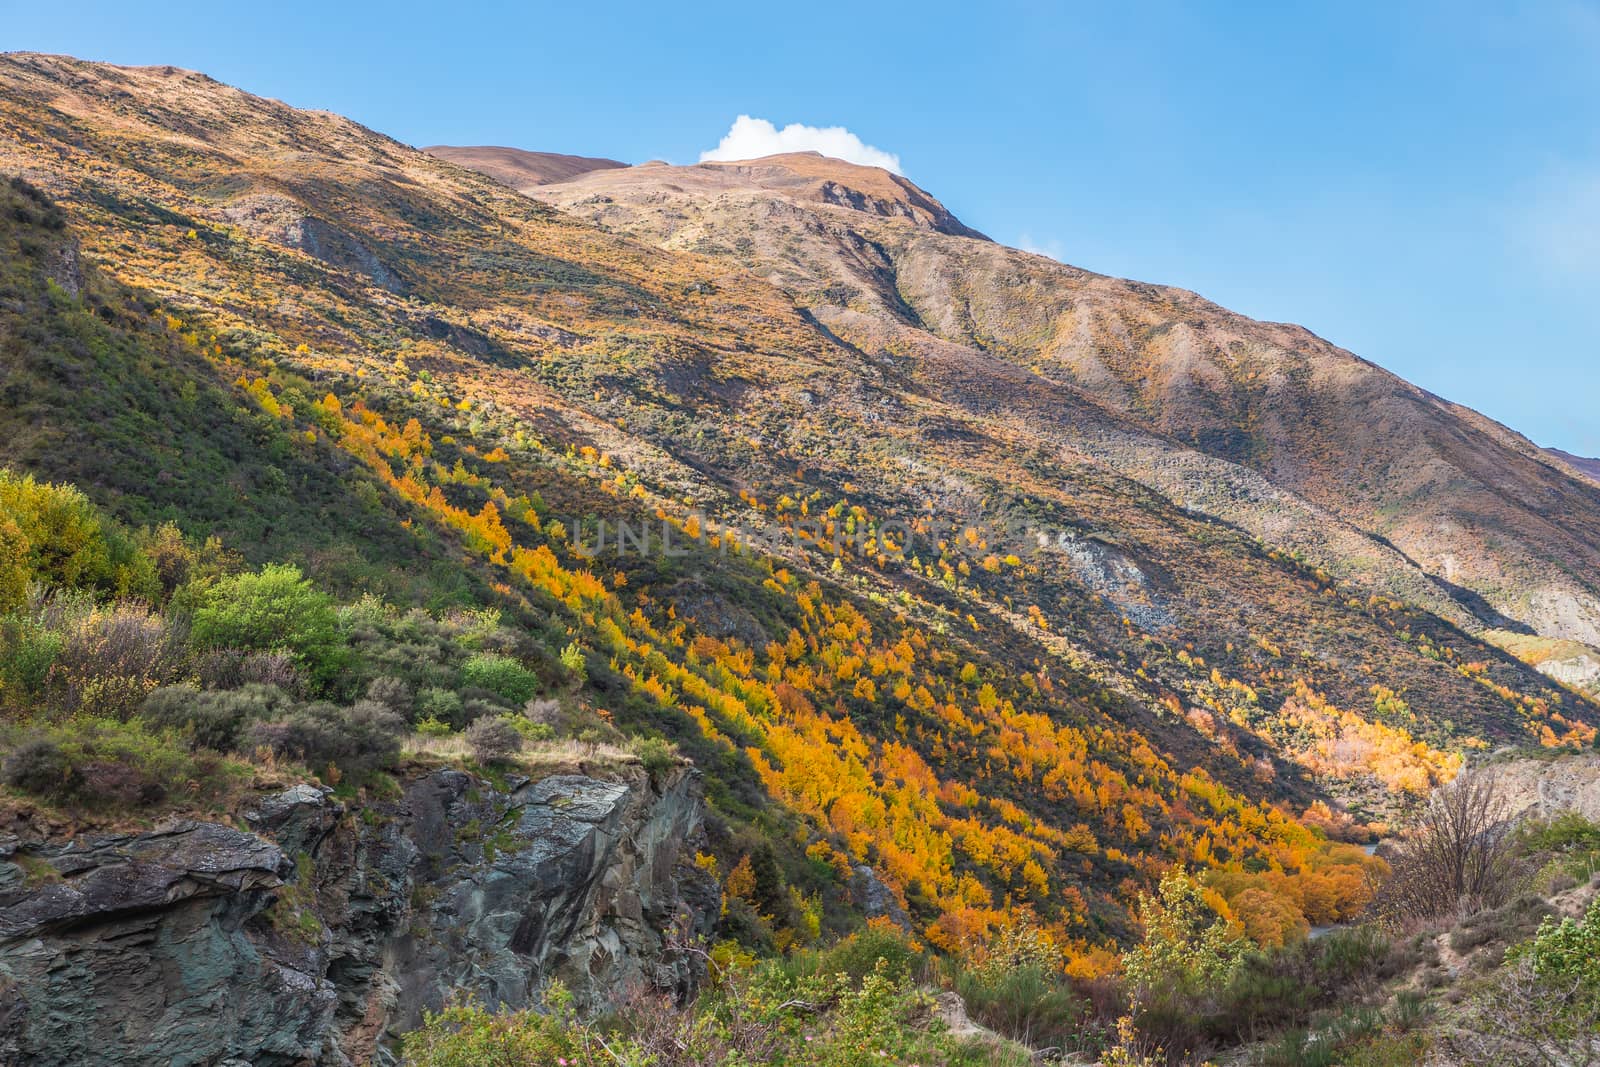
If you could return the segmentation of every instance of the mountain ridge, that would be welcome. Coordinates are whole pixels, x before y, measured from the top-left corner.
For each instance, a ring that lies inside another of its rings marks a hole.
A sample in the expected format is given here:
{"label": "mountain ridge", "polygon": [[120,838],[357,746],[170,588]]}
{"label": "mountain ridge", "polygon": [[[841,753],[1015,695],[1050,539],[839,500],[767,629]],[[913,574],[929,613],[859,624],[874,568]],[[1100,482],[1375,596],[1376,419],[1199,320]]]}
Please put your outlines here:
{"label": "mountain ridge", "polygon": [[[1588,483],[1554,476],[1543,451],[1515,431],[1419,388],[1296,325],[1254,322],[1187,291],[1115,279],[1008,250],[974,250],[932,235],[878,234],[871,219],[835,215],[857,242],[886,253],[872,263],[837,239],[810,241],[798,256],[758,238],[755,259],[771,278],[812,306],[841,335],[881,336],[884,322],[865,322],[849,303],[827,295],[842,284],[874,287],[883,316],[948,342],[984,350],[1078,390],[1100,408],[1128,416],[1139,426],[1247,468],[1352,523],[1375,541],[1394,544],[1436,580],[1469,588],[1502,615],[1561,637],[1600,642],[1600,595],[1585,563],[1600,564],[1587,530],[1600,509]],[[715,202],[672,188],[689,169],[634,174],[626,184],[611,176],[584,176],[531,194],[665,247],[732,249],[704,235],[754,232],[761,208]],[[1491,543],[1509,528],[1527,532],[1528,554],[1546,561],[1530,572],[1519,552],[1496,552]],[[1421,511],[1395,519],[1383,516],[1384,501],[1398,495],[1414,497]],[[1029,289],[1028,303],[1007,297],[1016,285],[988,284],[981,293],[971,289],[974,279],[1008,279]],[[1561,504],[1534,503],[1527,493],[1535,488]],[[1354,473],[1369,469],[1381,477],[1366,487]],[[1383,424],[1351,433],[1367,415]],[[974,308],[991,321],[971,321]],[[927,303],[926,315],[907,304]]]}
{"label": "mountain ridge", "polygon": [[629,164],[606,158],[531,151],[501,146],[458,146],[434,145],[421,149],[430,154],[487,175],[512,188],[519,188],[567,181],[591,170],[623,168]]}
{"label": "mountain ridge", "polygon": [[1575,469],[1585,476],[1600,482],[1600,459],[1590,458],[1575,455],[1558,448],[1551,448],[1546,450],[1555,456],[1565,464]]}

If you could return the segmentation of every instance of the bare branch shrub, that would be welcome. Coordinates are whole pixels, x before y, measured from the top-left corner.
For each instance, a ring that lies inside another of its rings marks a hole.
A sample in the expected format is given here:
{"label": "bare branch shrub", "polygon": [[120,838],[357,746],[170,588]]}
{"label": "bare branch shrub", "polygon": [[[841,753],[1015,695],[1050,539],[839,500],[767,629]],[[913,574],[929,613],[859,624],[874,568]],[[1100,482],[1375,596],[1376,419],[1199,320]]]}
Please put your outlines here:
{"label": "bare branch shrub", "polygon": [[1519,878],[1508,804],[1493,770],[1463,771],[1454,781],[1434,791],[1413,826],[1388,858],[1392,874],[1379,890],[1373,904],[1375,912],[1392,922],[1427,920],[1501,906],[1515,894]]}

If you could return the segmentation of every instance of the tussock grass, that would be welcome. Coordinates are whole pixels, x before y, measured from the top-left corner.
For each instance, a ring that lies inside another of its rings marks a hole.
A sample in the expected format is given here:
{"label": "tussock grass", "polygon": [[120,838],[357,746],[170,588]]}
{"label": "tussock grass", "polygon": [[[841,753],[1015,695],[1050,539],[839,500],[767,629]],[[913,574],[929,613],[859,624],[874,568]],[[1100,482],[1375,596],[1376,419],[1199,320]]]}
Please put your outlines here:
{"label": "tussock grass", "polygon": [[[624,766],[641,764],[640,758],[626,747],[603,742],[591,743],[569,738],[547,741],[532,741],[505,762],[507,768],[534,776],[581,768],[587,772],[619,769]],[[438,762],[467,765],[476,764],[464,733],[439,736],[414,733],[402,741],[402,758],[422,762]]]}

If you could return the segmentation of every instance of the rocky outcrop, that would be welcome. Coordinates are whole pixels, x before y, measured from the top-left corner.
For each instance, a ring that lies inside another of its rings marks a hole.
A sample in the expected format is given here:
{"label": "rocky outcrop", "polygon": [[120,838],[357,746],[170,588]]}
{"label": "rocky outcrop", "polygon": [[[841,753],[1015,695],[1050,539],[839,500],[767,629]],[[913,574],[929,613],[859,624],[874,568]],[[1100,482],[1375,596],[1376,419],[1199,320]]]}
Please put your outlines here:
{"label": "rocky outcrop", "polygon": [[1600,820],[1600,753],[1576,753],[1545,759],[1516,759],[1492,765],[1498,788],[1505,799],[1509,815],[1550,818],[1569,810],[1592,820]]}
{"label": "rocky outcrop", "polygon": [[597,1011],[637,988],[688,993],[698,977],[691,959],[674,949],[675,934],[701,932],[714,917],[715,899],[690,861],[700,822],[699,786],[690,772],[612,782],[573,774],[495,786],[461,771],[439,770],[412,779],[397,797],[352,811],[325,790],[303,785],[260,800],[232,825],[177,820],[147,832],[64,842],[0,840],[0,1063],[254,1065],[393,1063],[396,1037],[455,994],[513,1008],[536,1005],[550,980],[564,981],[582,1010]]}
{"label": "rocky outcrop", "polygon": [[870,865],[862,864],[853,868],[850,889],[852,901],[867,918],[886,918],[908,932],[913,928],[908,914],[893,890]]}
{"label": "rocky outcrop", "polygon": [[378,286],[400,295],[407,293],[406,281],[375,251],[358,237],[307,211],[295,199],[275,193],[249,193],[230,200],[220,211],[221,220],[300,251],[329,265],[363,276]]}

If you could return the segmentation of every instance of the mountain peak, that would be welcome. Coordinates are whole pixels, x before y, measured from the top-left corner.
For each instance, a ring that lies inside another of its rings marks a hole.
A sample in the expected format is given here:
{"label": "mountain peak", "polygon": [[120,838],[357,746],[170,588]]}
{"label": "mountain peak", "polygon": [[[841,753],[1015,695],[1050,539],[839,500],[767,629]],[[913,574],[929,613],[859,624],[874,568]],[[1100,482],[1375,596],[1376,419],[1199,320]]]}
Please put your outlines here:
{"label": "mountain peak", "polygon": [[512,149],[435,146],[425,151],[487,175],[524,192],[552,185],[609,196],[648,195],[662,185],[709,196],[733,193],[775,195],[801,201],[830,204],[880,216],[904,218],[922,229],[988,241],[988,237],[962,223],[937,199],[906,178],[878,167],[860,165],[811,151],[779,154],[747,160],[674,165],[655,160],[633,168],[610,160],[563,156]]}

